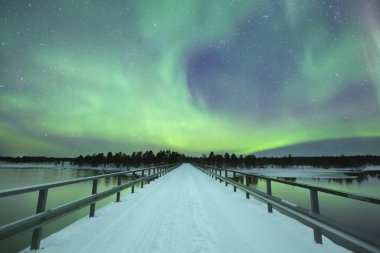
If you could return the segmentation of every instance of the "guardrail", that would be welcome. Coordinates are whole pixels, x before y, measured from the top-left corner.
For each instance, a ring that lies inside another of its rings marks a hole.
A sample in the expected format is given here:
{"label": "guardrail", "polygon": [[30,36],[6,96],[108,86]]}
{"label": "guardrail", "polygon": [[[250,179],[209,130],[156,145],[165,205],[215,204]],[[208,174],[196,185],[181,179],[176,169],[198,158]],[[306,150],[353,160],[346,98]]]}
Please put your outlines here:
{"label": "guardrail", "polygon": [[[31,250],[35,250],[39,249],[42,235],[42,230],[43,226],[60,217],[68,214],[74,211],[90,205],[89,217],[94,217],[95,213],[96,202],[101,200],[114,194],[116,194],[116,202],[120,202],[120,192],[130,187],[131,187],[131,193],[134,193],[135,184],[141,183],[140,187],[143,188],[145,180],[146,181],[152,180],[165,174],[178,167],[180,164],[169,164],[171,165],[166,165],[141,169],[106,174],[104,175],[94,176],[56,182],[31,186],[4,190],[0,191],[0,198],[15,195],[38,191],[39,192],[37,201],[36,214],[0,227],[0,240],[4,239],[18,233],[26,230],[33,229],[31,244]],[[79,183],[87,181],[92,181],[92,195],[45,211],[47,201],[48,189]],[[117,186],[99,193],[97,192],[98,180],[104,178],[114,177],[117,176]],[[122,175],[132,175],[132,181],[122,184],[121,183]],[[141,175],[136,174],[141,171]]]}
{"label": "guardrail", "polygon": [[[380,243],[360,235],[356,232],[344,227],[342,224],[338,224],[321,215],[319,211],[319,207],[318,192],[328,193],[332,195],[361,201],[378,205],[380,205],[380,199],[371,197],[339,191],[331,189],[293,182],[291,182],[275,178],[250,174],[235,170],[217,168],[206,165],[192,164],[197,168],[210,176],[216,180],[224,181],[226,186],[231,183],[235,192],[237,188],[246,193],[246,198],[249,199],[251,195],[267,204],[268,213],[272,213],[272,207],[288,216],[294,218],[313,229],[314,241],[319,244],[322,244],[322,234],[331,237],[340,242],[350,249],[355,251],[364,252],[380,252]],[[310,190],[310,199],[311,209],[306,209],[279,198],[272,196],[272,189],[271,182],[273,182],[290,185]],[[249,177],[254,177],[266,180],[266,193],[253,188],[249,187]],[[228,173],[232,173],[232,178],[239,176],[243,176],[243,185],[228,177]],[[224,170],[224,177],[222,174]]]}

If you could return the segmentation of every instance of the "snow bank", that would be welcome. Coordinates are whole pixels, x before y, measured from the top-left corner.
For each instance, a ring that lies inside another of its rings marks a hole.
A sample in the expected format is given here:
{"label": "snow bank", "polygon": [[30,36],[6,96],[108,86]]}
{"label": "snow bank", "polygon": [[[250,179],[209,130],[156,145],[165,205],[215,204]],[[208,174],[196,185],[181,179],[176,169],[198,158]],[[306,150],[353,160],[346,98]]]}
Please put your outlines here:
{"label": "snow bank", "polygon": [[3,162],[1,163],[0,164],[0,168],[23,168],[27,169],[28,168],[54,168],[58,169],[62,168],[66,168],[73,167],[68,164],[70,163],[64,163],[63,167],[61,163],[56,164],[54,163],[11,163]]}
{"label": "snow bank", "polygon": [[98,166],[99,167],[83,166],[82,167],[75,165],[73,165],[68,162],[60,163],[16,163],[0,162],[0,169],[3,168],[5,169],[10,168],[15,169],[19,168],[21,169],[38,168],[42,168],[63,169],[76,169],[87,170],[100,171],[108,173],[115,172],[133,170],[138,169],[140,168],[130,167],[128,168],[122,167],[106,166],[108,167]]}
{"label": "snow bank", "polygon": [[356,176],[350,175],[344,173],[355,174],[362,173],[368,171],[380,171],[380,166],[368,166],[370,167],[358,168],[360,169],[352,168],[333,168],[325,169],[321,168],[303,167],[299,168],[295,167],[283,168],[255,168],[246,170],[242,170],[245,172],[257,175],[267,176],[271,177],[294,178],[332,178],[330,179],[339,178],[356,178]]}

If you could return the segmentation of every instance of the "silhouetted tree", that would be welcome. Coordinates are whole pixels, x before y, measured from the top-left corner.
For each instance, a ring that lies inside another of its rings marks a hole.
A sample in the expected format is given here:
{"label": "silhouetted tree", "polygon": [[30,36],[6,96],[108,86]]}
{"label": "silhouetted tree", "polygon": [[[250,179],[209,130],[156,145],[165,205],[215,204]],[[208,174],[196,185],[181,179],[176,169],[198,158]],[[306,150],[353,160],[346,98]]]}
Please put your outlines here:
{"label": "silhouetted tree", "polygon": [[238,163],[238,159],[235,153],[233,153],[230,158],[230,162],[231,166],[235,168],[236,166],[237,168]]}

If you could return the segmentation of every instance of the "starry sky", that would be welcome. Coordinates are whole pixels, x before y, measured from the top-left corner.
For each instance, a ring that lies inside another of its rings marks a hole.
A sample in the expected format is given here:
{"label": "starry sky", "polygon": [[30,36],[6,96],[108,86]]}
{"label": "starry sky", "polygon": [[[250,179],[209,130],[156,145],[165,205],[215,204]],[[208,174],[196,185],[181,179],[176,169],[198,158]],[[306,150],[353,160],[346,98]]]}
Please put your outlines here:
{"label": "starry sky", "polygon": [[[95,152],[151,150],[170,149],[191,154],[214,152],[233,152],[246,154],[292,147],[295,153],[303,149],[302,144],[341,141],[351,152],[361,153],[354,143],[358,140],[365,146],[367,140],[372,146],[364,152],[380,153],[380,103],[380,1],[374,0],[307,0],[175,0],[145,1],[43,0],[27,1],[0,0],[0,155],[36,155],[73,156]],[[323,145],[309,145],[311,155],[332,155],[336,150],[326,150]]]}

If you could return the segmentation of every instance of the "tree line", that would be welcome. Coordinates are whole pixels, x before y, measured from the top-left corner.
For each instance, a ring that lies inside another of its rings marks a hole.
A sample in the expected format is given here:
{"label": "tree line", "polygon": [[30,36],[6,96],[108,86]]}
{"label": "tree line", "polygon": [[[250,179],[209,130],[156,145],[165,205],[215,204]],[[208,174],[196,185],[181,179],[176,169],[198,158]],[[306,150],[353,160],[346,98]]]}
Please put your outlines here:
{"label": "tree line", "polygon": [[280,167],[303,166],[309,166],[323,168],[357,168],[365,166],[380,165],[380,156],[367,155],[349,156],[330,156],[308,157],[294,157],[290,155],[282,157],[257,157],[254,155],[245,155],[247,156],[225,153],[224,155],[211,153],[207,156],[189,158],[191,162],[200,163],[211,165],[218,167],[248,168],[257,167]]}
{"label": "tree line", "polygon": [[151,151],[144,151],[134,152],[130,155],[120,152],[113,154],[109,151],[106,156],[102,153],[84,156],[80,155],[79,157],[75,158],[71,161],[72,164],[80,166],[86,165],[95,166],[102,166],[113,165],[117,167],[138,167],[150,165],[161,164],[166,164],[177,163],[185,161],[186,155],[182,154],[168,150],[161,150],[155,154]]}
{"label": "tree line", "polygon": [[70,158],[40,157],[25,156],[19,157],[0,157],[0,161],[15,163],[53,163],[57,164],[65,162],[69,162],[71,165],[80,166],[94,166],[138,167],[165,164],[189,162],[204,164],[225,168],[230,167],[236,168],[269,167],[309,166],[315,167],[326,168],[332,167],[339,168],[343,168],[348,167],[355,168],[372,165],[380,165],[380,156],[367,155],[357,156],[331,156],[309,157],[294,157],[290,155],[282,157],[257,157],[254,155],[237,155],[234,153],[216,154],[210,151],[209,155],[195,156],[187,156],[171,150],[162,150],[156,153],[150,150],[144,152],[140,151],[129,154],[119,152],[115,153],[109,152],[107,154],[101,153]]}
{"label": "tree line", "polygon": [[177,152],[172,151],[168,150],[161,150],[155,154],[153,151],[146,151],[144,152],[140,151],[131,153],[133,154],[128,154],[120,152],[115,153],[109,152],[107,154],[101,153],[89,155],[79,155],[78,157],[72,158],[39,157],[25,156],[19,157],[0,157],[0,161],[14,163],[53,163],[58,164],[68,162],[72,165],[81,167],[84,166],[91,166],[95,167],[102,166],[131,167],[139,167],[152,165],[177,163],[186,161],[186,156]]}

